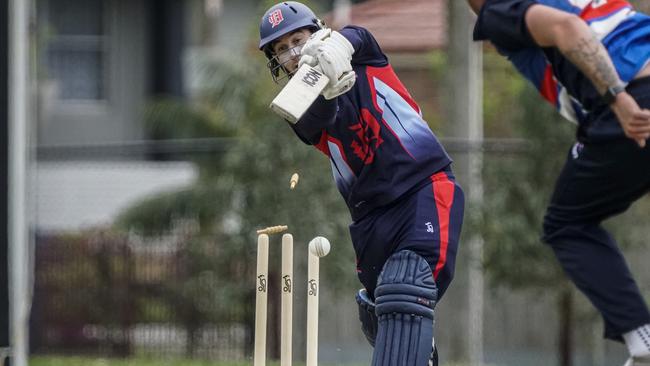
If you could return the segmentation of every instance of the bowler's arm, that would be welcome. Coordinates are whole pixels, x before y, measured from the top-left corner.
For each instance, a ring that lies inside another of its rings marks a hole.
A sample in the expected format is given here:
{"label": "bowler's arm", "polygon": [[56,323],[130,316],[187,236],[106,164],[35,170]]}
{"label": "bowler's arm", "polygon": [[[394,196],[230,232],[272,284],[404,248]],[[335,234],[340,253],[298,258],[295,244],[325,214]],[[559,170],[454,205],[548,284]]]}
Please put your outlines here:
{"label": "bowler's arm", "polygon": [[600,94],[604,94],[607,89],[625,84],[620,79],[607,50],[584,20],[573,14],[562,11],[543,5],[538,4],[530,7],[526,13],[525,21],[531,35],[538,45],[542,47],[555,47],[590,79]]}
{"label": "bowler's arm", "polygon": [[[590,80],[601,95],[605,93],[608,88],[624,85],[617,72],[607,50],[586,23],[576,15],[557,10],[547,6],[537,4],[531,6],[526,13],[525,19],[529,32],[538,45],[545,47],[555,47],[581,71]],[[617,94],[616,98],[610,106],[616,115],[627,137],[634,140],[642,147],[646,146],[646,141],[650,136],[650,111],[640,108],[637,103],[626,91]]]}

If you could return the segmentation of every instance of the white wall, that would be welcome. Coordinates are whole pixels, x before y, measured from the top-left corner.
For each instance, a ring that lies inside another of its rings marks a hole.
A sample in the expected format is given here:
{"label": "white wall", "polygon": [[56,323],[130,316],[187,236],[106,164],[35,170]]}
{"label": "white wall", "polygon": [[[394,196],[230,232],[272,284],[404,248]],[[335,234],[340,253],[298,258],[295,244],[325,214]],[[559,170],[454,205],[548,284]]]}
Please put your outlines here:
{"label": "white wall", "polygon": [[137,201],[160,192],[175,190],[190,185],[196,180],[198,173],[197,168],[191,163],[177,162],[68,162],[39,162],[36,174],[35,221],[38,230],[52,231],[75,230],[93,226],[110,224],[121,211]]}

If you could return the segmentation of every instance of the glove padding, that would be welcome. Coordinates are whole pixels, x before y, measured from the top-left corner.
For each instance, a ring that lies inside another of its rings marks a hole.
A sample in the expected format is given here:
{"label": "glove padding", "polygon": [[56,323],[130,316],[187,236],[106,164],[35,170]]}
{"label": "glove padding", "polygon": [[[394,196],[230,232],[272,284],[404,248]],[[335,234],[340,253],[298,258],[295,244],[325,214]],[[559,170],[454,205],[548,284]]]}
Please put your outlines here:
{"label": "glove padding", "polygon": [[375,313],[375,304],[368,295],[366,289],[360,289],[356,295],[355,298],[358,305],[359,317],[362,327],[363,332],[370,345],[374,347],[378,330],[378,319]]}
{"label": "glove padding", "polygon": [[299,66],[307,64],[313,67],[319,66],[324,75],[328,77],[330,81],[328,85],[321,94],[327,99],[332,99],[350,90],[353,86],[356,80],[356,75],[352,69],[351,62],[354,49],[351,43],[342,35],[338,32],[325,28],[314,33],[301,49],[301,58],[299,62]]}
{"label": "glove padding", "polygon": [[342,77],[333,85],[328,85],[321,93],[325,99],[330,100],[335,98],[347,92],[354,86],[356,79],[356,74],[353,70],[348,72],[344,73]]}

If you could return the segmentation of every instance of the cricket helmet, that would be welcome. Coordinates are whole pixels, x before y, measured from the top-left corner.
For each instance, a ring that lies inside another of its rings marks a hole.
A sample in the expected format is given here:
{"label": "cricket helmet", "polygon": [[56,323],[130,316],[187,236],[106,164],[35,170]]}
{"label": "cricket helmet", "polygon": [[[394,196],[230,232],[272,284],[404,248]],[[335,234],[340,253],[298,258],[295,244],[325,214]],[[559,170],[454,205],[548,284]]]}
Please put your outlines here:
{"label": "cricket helmet", "polygon": [[274,41],[285,35],[303,28],[309,28],[314,32],[324,27],[323,23],[310,8],[301,3],[293,1],[287,1],[276,4],[265,12],[261,20],[260,27],[260,38],[259,49],[263,51],[269,61],[267,64],[273,77],[274,81],[278,81],[280,71],[286,71],[278,60],[278,55],[273,55],[272,45]]}

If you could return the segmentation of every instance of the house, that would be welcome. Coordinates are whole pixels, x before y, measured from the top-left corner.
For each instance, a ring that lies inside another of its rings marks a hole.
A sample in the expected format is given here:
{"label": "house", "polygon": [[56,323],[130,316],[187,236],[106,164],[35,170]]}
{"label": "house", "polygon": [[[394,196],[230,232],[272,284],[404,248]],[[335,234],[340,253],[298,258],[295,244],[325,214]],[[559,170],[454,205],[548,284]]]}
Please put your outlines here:
{"label": "house", "polygon": [[355,5],[350,5],[347,9],[334,11],[325,17],[326,23],[331,24],[333,28],[339,28],[347,24],[353,24],[363,26],[372,32],[385,52],[392,55],[410,53],[420,54],[445,47],[447,42],[447,0],[369,0]]}
{"label": "house", "polygon": [[131,0],[36,0],[37,47],[37,95],[38,107],[34,140],[37,144],[38,160],[35,183],[37,196],[35,217],[37,230],[60,231],[109,224],[113,217],[135,200],[157,192],[173,189],[190,184],[196,179],[197,171],[190,163],[151,160],[152,144],[145,128],[144,111],[151,100],[161,96],[187,99],[191,97],[194,77],[190,66],[196,59],[241,53],[245,47],[245,40],[249,32],[248,23],[241,20],[254,13],[259,3],[253,0]]}
{"label": "house", "polygon": [[[323,17],[326,23],[337,29],[347,24],[359,25],[371,31],[386,54],[397,73],[422,110],[425,118],[434,129],[441,127],[441,106],[445,103],[441,100],[436,86],[443,80],[437,80],[435,73],[435,60],[431,53],[444,50],[447,44],[447,25],[448,4],[447,0],[370,0],[353,5],[351,4],[344,5]],[[338,4],[346,4],[344,0]]]}
{"label": "house", "polygon": [[239,37],[235,32],[247,32],[243,26],[231,27],[232,19],[238,19],[255,8],[256,2],[252,0],[225,1],[219,0],[156,1],[148,0],[121,1],[117,0],[38,0],[37,20],[39,45],[38,74],[40,111],[38,120],[37,137],[39,146],[90,145],[147,139],[141,118],[143,106],[150,98],[161,95],[183,97],[188,95],[184,65],[187,56],[196,50],[208,50],[213,53],[237,51]]}

